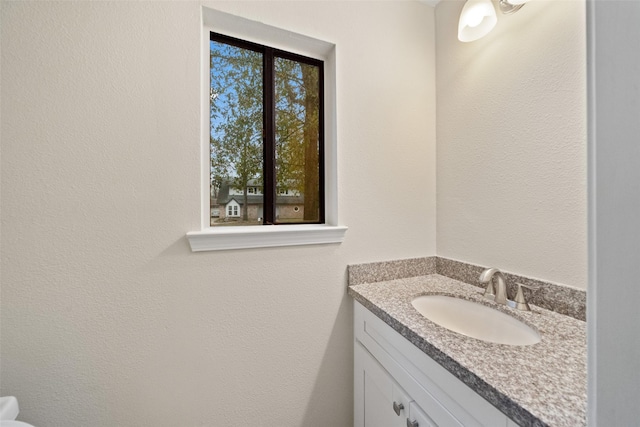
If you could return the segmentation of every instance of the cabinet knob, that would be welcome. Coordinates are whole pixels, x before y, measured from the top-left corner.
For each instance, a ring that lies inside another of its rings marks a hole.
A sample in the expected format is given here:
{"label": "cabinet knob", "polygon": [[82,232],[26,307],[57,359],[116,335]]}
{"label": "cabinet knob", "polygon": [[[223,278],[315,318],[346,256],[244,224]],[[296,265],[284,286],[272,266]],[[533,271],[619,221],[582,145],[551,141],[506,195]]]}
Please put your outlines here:
{"label": "cabinet knob", "polygon": [[417,421],[416,420],[412,421],[408,418],[406,423],[407,427],[419,427],[419,425]]}
{"label": "cabinet knob", "polygon": [[394,401],[393,404],[393,408],[395,412],[398,416],[400,416],[400,412],[404,409],[404,405],[402,403],[398,404],[398,403]]}

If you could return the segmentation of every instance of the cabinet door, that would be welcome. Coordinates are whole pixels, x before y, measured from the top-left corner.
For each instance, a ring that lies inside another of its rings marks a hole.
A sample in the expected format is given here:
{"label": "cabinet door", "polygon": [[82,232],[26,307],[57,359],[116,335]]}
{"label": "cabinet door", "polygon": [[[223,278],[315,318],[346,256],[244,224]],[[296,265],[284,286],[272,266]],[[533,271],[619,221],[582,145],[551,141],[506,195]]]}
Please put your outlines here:
{"label": "cabinet door", "polygon": [[406,427],[437,427],[435,423],[427,416],[415,402],[411,402],[409,409],[409,414],[407,418]]}
{"label": "cabinet door", "polygon": [[405,393],[395,382],[389,374],[364,348],[357,344],[355,369],[361,370],[361,377],[362,383],[355,385],[356,389],[355,398],[363,400],[355,405],[356,411],[363,411],[363,414],[355,414],[356,425],[366,427],[405,427],[409,408],[410,400]]}

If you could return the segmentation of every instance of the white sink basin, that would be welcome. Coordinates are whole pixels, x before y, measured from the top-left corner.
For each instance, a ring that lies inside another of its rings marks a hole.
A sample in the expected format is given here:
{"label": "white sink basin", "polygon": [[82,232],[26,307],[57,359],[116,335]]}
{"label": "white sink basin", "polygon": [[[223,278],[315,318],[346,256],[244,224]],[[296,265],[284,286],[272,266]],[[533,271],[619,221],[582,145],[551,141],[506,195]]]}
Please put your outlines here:
{"label": "white sink basin", "polygon": [[540,342],[541,338],[537,331],[517,319],[502,312],[481,304],[459,298],[441,295],[428,295],[418,297],[412,300],[413,307],[422,315],[433,322],[452,331],[471,337],[488,342],[511,345],[531,345]]}

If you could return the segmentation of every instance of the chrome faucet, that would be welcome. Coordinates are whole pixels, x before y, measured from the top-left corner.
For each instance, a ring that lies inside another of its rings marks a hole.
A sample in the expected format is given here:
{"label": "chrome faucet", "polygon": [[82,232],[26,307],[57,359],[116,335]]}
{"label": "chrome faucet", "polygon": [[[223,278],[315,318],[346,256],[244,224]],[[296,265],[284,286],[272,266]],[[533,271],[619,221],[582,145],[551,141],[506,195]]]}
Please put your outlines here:
{"label": "chrome faucet", "polygon": [[[484,294],[484,297],[494,300],[497,304],[503,304],[507,305],[508,298],[507,293],[506,279],[503,273],[498,268],[488,268],[482,272],[479,279],[481,284],[487,284]],[[494,292],[493,278],[497,277],[497,288]]]}

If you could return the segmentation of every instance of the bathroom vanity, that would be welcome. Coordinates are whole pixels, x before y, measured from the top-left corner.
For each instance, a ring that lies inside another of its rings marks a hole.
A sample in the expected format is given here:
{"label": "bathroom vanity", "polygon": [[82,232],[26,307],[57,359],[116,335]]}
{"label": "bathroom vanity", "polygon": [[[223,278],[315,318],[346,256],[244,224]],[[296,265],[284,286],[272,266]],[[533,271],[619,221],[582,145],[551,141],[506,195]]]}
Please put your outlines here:
{"label": "bathroom vanity", "polygon": [[[483,298],[481,288],[437,274],[351,285],[348,292],[354,299],[354,327],[355,427],[394,426],[421,427],[470,426],[586,426],[586,329],[583,321],[532,305],[532,312],[517,311]],[[541,341],[531,345],[505,345],[471,338],[435,324],[424,317],[412,306],[411,301],[420,295],[447,295],[489,306],[519,320],[539,332]]]}

